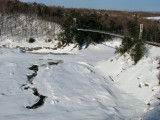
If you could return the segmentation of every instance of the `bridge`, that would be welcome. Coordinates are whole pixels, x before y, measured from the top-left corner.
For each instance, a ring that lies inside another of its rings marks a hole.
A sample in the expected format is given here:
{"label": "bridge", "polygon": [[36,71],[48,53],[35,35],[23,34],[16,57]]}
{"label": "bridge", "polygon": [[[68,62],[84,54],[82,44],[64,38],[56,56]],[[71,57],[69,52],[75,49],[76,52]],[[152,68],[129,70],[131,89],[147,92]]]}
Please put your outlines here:
{"label": "bridge", "polygon": [[[78,28],[76,26],[77,25],[76,22],[76,18],[73,19],[74,23],[73,21],[73,27],[74,25],[76,29],[76,30],[80,31],[89,32],[93,32],[103,34],[105,34],[117,37],[124,38],[125,36],[123,35],[113,33],[99,30],[88,29]],[[155,46],[160,47],[160,43],[153,42],[149,41],[144,41],[144,43]],[[140,31],[139,36],[139,40],[142,39],[143,25],[144,24],[140,24]],[[128,36],[126,36],[126,37],[130,37]]]}
{"label": "bridge", "polygon": [[78,28],[77,29],[76,25],[77,27],[76,18],[73,18],[73,27],[74,25],[76,29],[76,30],[80,31],[89,32],[93,32],[103,34],[105,34],[117,37],[124,38],[126,36],[122,35],[113,33],[99,30],[88,29]]}
{"label": "bridge", "polygon": [[87,29],[75,28],[79,31],[92,32],[98,33],[105,34],[118,37],[123,38],[124,38],[124,36],[119,34],[116,34],[104,31],[97,30]]}

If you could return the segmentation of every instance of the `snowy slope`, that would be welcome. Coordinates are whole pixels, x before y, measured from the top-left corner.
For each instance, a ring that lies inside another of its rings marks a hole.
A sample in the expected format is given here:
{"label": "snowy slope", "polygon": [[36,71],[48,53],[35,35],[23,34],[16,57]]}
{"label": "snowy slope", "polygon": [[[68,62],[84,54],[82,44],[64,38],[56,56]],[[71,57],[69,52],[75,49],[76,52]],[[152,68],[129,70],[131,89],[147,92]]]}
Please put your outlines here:
{"label": "snowy slope", "polygon": [[[129,59],[122,57],[114,56],[115,46],[120,44],[119,39],[114,42],[107,42],[96,45],[90,45],[89,48],[80,50],[74,49],[71,52],[75,54],[39,54],[27,53],[18,49],[0,48],[0,89],[0,120],[72,120],[130,120],[137,120],[140,118],[144,118],[150,115],[150,108],[147,104],[159,90],[156,75],[158,71],[156,68],[157,62],[154,57],[159,56],[159,48],[151,47],[149,51],[150,53],[147,58],[139,62],[137,66],[133,66],[131,61]],[[27,109],[26,106],[31,106],[39,100],[37,96],[34,95],[32,89],[24,90],[27,86],[38,89],[38,92],[42,95],[47,96],[42,106],[36,109]],[[33,78],[33,85],[28,80],[26,75],[32,75],[34,71],[28,69],[33,65],[37,65],[38,67],[37,75]],[[72,45],[64,48],[64,52],[69,51]],[[144,82],[149,83],[149,86],[144,86]],[[138,87],[139,83],[142,83],[142,88]],[[152,112],[159,111],[152,108]],[[158,102],[154,101],[154,105]],[[153,87],[155,90],[151,91]],[[153,52],[157,50],[157,53]],[[114,79],[114,82],[110,79]],[[122,70],[123,68],[127,70]]]}
{"label": "snowy slope", "polygon": [[[104,74],[104,76],[108,77],[113,83],[116,86],[127,93],[132,94],[132,96],[133,96],[144,103],[152,106],[152,107],[147,108],[150,110],[159,108],[158,109],[160,110],[160,106],[157,106],[158,103],[159,105],[159,100],[156,98],[159,98],[160,96],[159,92],[160,88],[158,84],[159,82],[157,76],[159,74],[159,70],[157,69],[158,65],[158,58],[160,58],[160,48],[155,47],[147,45],[146,46],[148,49],[148,54],[141,60],[136,64],[138,65],[133,65],[133,62],[128,54],[127,54],[124,56],[117,56],[112,58],[108,60],[104,60],[98,63],[96,66],[100,71],[100,73]],[[159,117],[160,118],[160,114],[157,118],[153,118],[159,120],[158,118]],[[160,113],[155,111],[156,112],[153,113],[158,114]],[[155,105],[156,103],[156,107]]]}

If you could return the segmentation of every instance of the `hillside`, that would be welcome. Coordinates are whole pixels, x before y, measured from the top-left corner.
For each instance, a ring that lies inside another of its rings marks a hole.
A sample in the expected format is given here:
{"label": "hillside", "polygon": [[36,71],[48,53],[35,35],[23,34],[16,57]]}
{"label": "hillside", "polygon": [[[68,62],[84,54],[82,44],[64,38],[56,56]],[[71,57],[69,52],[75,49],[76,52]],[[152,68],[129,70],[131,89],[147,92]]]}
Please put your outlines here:
{"label": "hillside", "polygon": [[158,47],[154,47],[149,45],[145,45],[148,50],[148,51],[145,57],[144,57],[135,65],[131,58],[128,54],[123,55],[125,56],[120,56],[118,55],[108,60],[104,60],[98,63],[96,66],[104,76],[105,76],[112,81],[114,85],[123,90],[128,94],[130,94],[145,104],[149,106],[146,110],[143,110],[146,112],[144,116],[143,114],[144,120],[159,120],[160,116],[159,112],[158,111],[160,110],[159,101],[160,94],[159,91],[160,89],[158,83],[159,85],[160,80],[158,76],[159,76],[159,68],[158,68],[160,60],[159,58],[160,56],[160,50]]}
{"label": "hillside", "polygon": [[[13,15],[8,15],[1,17],[1,22],[3,23],[1,27],[1,40],[0,45],[4,47],[9,47],[13,48],[24,47],[39,49],[43,47],[47,47],[54,48],[57,46],[53,46],[58,44],[58,36],[62,30],[60,25],[59,25],[55,23],[46,21],[39,18],[35,15],[17,14]],[[33,42],[30,41],[30,39],[33,39]]]}

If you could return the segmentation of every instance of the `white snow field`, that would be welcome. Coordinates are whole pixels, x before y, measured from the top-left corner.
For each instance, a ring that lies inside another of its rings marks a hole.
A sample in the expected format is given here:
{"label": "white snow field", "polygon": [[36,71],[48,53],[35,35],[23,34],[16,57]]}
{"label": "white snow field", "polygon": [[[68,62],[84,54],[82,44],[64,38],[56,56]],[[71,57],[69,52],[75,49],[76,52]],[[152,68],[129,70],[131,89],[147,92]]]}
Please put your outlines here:
{"label": "white snow field", "polygon": [[152,20],[160,20],[160,16],[156,16],[158,17],[145,17],[145,19]]}
{"label": "white snow field", "polygon": [[[76,48],[71,51],[70,46],[61,51],[57,49],[56,53],[73,53],[71,54],[48,54],[42,50],[39,54],[28,53],[18,49],[8,48],[0,48],[0,120],[140,120],[141,118],[145,120],[159,120],[160,116],[159,114],[160,106],[157,97],[160,97],[157,75],[158,75],[158,57],[160,57],[160,48],[148,46],[148,51],[147,57],[144,57],[137,65],[133,65],[133,63],[127,54],[121,57],[114,54],[116,45],[120,44],[119,39],[112,42],[107,42],[96,45],[90,45],[87,49],[77,50]],[[37,88],[40,95],[47,96],[43,105],[36,109],[29,109],[25,106],[31,106],[39,101],[39,97],[35,96],[31,88]],[[27,79],[27,75],[34,75],[33,84]],[[35,71],[29,69],[33,65],[38,65],[37,75]],[[146,104],[150,103],[150,105]]]}

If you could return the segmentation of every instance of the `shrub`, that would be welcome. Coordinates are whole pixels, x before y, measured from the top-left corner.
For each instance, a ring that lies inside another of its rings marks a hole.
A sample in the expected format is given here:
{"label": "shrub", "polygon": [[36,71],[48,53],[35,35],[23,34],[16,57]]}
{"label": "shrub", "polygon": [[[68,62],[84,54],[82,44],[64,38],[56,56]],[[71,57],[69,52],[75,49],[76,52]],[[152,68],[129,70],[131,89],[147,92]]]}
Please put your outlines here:
{"label": "shrub", "polygon": [[48,42],[51,42],[52,40],[53,39],[48,39]]}
{"label": "shrub", "polygon": [[80,47],[81,47],[84,41],[85,36],[83,32],[79,31],[77,35],[76,36],[75,40],[78,44]]}
{"label": "shrub", "polygon": [[47,42],[45,43],[50,42],[52,41],[52,39],[49,39],[44,41]]}
{"label": "shrub", "polygon": [[128,51],[134,46],[135,42],[134,40],[129,37],[124,37],[122,41],[122,43],[120,47],[118,49],[117,47],[115,53],[118,53],[123,54]]}
{"label": "shrub", "polygon": [[34,38],[30,38],[28,42],[30,43],[34,43],[36,40]]}
{"label": "shrub", "polygon": [[138,41],[132,49],[130,54],[132,58],[133,59],[135,64],[144,56],[146,49],[144,43],[140,41],[139,43]]}
{"label": "shrub", "polygon": [[125,37],[124,39],[123,37],[122,44],[119,48],[117,46],[116,49],[115,53],[118,53],[123,54],[127,52],[130,52],[130,55],[132,59],[133,59],[135,64],[143,57],[146,51],[146,49],[144,43],[142,41],[138,41],[134,39],[128,38],[130,37]]}

